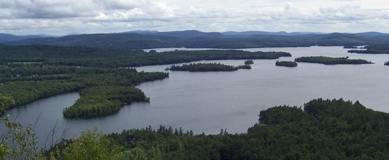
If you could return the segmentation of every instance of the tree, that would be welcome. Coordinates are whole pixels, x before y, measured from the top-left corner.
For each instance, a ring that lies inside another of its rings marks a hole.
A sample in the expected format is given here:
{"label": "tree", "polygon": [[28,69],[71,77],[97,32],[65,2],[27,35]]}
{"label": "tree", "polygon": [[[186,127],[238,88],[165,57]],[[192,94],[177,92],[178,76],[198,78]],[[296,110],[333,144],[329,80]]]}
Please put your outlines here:
{"label": "tree", "polygon": [[106,138],[99,134],[95,132],[91,131],[88,131],[83,133],[80,137],[72,142],[64,151],[63,159],[66,160],[103,160],[112,159],[112,155],[113,156],[119,153],[119,148]]}
{"label": "tree", "polygon": [[6,145],[4,144],[0,144],[0,160],[3,160],[5,157],[7,153],[7,149],[8,150]]}
{"label": "tree", "polygon": [[27,160],[34,160],[43,159],[43,156],[37,147],[37,139],[35,135],[30,127],[23,127],[18,123],[14,123],[10,121],[6,118],[1,119],[1,120],[8,131],[6,135],[5,136],[0,138],[0,159],[4,159]]}

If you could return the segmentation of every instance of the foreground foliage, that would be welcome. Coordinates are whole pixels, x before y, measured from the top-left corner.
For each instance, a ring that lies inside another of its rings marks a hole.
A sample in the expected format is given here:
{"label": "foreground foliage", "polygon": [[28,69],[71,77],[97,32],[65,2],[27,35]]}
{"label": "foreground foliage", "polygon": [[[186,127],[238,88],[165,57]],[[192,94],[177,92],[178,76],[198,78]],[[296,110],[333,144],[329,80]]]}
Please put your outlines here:
{"label": "foreground foliage", "polygon": [[345,64],[372,64],[372,62],[366,60],[360,59],[350,59],[347,57],[336,57],[338,58],[331,57],[318,56],[314,57],[304,57],[296,58],[295,61],[298,62],[315,63],[325,64],[328,65]]}
{"label": "foreground foliage", "polygon": [[389,159],[389,114],[375,111],[366,108],[358,102],[345,101],[341,99],[333,100],[316,99],[305,104],[304,109],[296,107],[284,106],[278,106],[260,112],[259,123],[248,129],[248,134],[229,134],[223,131],[218,135],[194,135],[190,132],[185,132],[180,129],[175,129],[162,127],[155,131],[150,128],[139,130],[128,130],[121,133],[102,136],[95,133],[88,133],[75,140],[63,142],[51,150],[50,155],[59,159],[92,159],[87,155],[95,155],[99,157],[112,157],[109,159],[169,160],[255,160],[259,159],[274,160],[288,160],[292,159],[299,160],[354,160]]}
{"label": "foreground foliage", "polygon": [[6,130],[6,134],[0,136],[0,160],[6,159],[15,160],[44,160],[44,154],[38,149],[37,144],[37,139],[35,135],[30,127],[22,127],[20,124],[12,122],[6,118],[0,118],[0,129]]}

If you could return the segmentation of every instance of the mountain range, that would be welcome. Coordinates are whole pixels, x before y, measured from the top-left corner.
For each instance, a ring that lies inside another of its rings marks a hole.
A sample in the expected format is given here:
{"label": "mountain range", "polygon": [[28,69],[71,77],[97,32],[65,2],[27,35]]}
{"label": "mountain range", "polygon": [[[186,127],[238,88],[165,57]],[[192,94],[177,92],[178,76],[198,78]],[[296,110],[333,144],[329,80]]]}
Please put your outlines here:
{"label": "mountain range", "polygon": [[235,32],[204,32],[193,30],[186,30],[184,31],[158,32],[159,31],[134,31],[118,33],[86,34],[69,35],[57,37],[43,36],[19,36],[8,34],[0,34],[0,43],[11,45],[44,45],[67,46],[78,46],[98,48],[123,49],[145,49],[156,48],[177,47],[200,48],[245,48],[268,47],[282,47],[311,46],[315,45],[324,46],[345,46],[368,45],[384,45],[389,44],[389,34],[376,32],[352,33],[323,33],[301,32],[267,32],[257,31]]}

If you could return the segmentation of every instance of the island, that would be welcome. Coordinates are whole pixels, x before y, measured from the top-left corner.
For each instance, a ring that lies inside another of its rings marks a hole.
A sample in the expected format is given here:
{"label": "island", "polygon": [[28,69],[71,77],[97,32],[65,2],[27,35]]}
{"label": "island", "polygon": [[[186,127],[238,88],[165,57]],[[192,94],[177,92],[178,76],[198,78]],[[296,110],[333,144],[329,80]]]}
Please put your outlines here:
{"label": "island", "polygon": [[389,66],[389,61],[384,64],[387,66]]}
{"label": "island", "polygon": [[278,61],[274,64],[277,66],[290,67],[297,67],[298,65],[298,63],[291,61]]}
{"label": "island", "polygon": [[251,65],[245,64],[246,65],[241,65],[235,67],[238,69],[243,69],[248,70],[252,69]]}
{"label": "island", "polygon": [[247,60],[243,63],[246,65],[250,65],[254,64],[254,61],[252,60]]}
{"label": "island", "polygon": [[314,63],[316,63],[328,65],[347,64],[372,64],[372,62],[362,59],[349,59],[349,57],[329,57],[321,56],[318,56],[314,57],[300,57],[295,59],[296,62]]}
{"label": "island", "polygon": [[176,71],[181,71],[198,72],[223,72],[232,71],[236,71],[241,68],[239,68],[231,65],[227,65],[219,63],[192,63],[188,64],[178,65],[173,65],[169,68],[165,69],[167,70]]}

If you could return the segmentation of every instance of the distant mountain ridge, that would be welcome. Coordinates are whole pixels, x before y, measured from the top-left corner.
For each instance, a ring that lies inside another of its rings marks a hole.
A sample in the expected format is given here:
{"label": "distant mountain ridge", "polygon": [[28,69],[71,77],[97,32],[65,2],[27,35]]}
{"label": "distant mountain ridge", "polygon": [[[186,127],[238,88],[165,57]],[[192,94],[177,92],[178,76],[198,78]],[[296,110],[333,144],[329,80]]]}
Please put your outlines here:
{"label": "distant mountain ridge", "polygon": [[68,46],[79,46],[99,48],[124,49],[146,49],[155,48],[178,47],[203,48],[245,48],[268,47],[299,47],[316,45],[325,46],[342,46],[365,45],[384,45],[389,44],[389,34],[376,32],[352,33],[322,33],[300,32],[269,32],[257,31],[235,32],[203,32],[195,30],[161,32],[155,31],[141,31],[134,31],[118,33],[84,34],[61,36],[63,37],[41,37],[37,36],[28,37],[8,35],[6,36],[0,36],[0,43],[12,45],[45,45]]}
{"label": "distant mountain ridge", "polygon": [[45,36],[35,35],[26,35],[20,36],[9,34],[0,33],[0,43],[8,42],[19,41],[28,39],[41,38]]}

